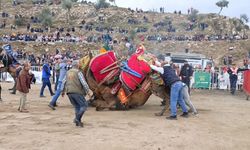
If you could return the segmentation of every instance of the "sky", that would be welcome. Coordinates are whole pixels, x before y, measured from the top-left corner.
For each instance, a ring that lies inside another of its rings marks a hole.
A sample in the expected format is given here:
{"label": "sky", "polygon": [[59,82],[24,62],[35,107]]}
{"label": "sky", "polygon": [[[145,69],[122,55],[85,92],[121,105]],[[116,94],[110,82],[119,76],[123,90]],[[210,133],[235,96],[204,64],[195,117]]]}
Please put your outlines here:
{"label": "sky", "polygon": [[[218,13],[220,9],[221,8],[217,7],[215,3],[219,1],[220,0],[116,0],[116,4],[120,7],[129,7],[134,9],[136,8],[140,8],[144,10],[154,10],[152,9],[159,11],[159,7],[164,7],[166,12],[174,12],[174,10],[178,10],[177,11],[181,10],[183,14],[184,13],[187,13],[187,9],[192,7],[200,11],[198,12],[201,13]],[[249,9],[250,4],[250,0],[228,0],[229,2],[228,8],[224,8],[221,14],[227,16],[233,17],[237,17],[239,18],[241,14],[246,14],[250,19],[250,7]],[[95,2],[98,0],[90,0],[89,1]]]}

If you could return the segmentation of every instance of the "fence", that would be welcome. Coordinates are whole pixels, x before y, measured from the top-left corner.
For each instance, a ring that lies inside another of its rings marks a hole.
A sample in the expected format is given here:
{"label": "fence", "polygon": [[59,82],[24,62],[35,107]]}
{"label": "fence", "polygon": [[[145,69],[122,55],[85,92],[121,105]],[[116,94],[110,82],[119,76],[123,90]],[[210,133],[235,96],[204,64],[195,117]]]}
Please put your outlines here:
{"label": "fence", "polygon": [[[227,90],[225,89],[230,89],[230,84],[229,75],[226,71],[224,74],[221,70],[212,72],[207,72],[199,70],[196,70],[194,73],[190,86],[193,88],[212,89],[222,89]],[[34,75],[35,75],[36,81],[38,83],[42,83],[42,67],[40,66],[32,66],[31,69]],[[0,72],[0,81],[12,82],[14,81],[10,74],[6,72]],[[243,84],[243,74],[242,72],[238,73],[237,89],[240,90]],[[54,84],[55,78],[55,73],[53,69],[52,68],[51,74],[52,72],[52,76],[51,79]]]}
{"label": "fence", "polygon": [[[208,72],[197,70],[196,70],[193,75],[194,78],[191,81],[191,87],[194,88],[211,89],[222,89],[227,90],[225,89],[230,89],[230,82],[229,75],[227,72],[217,71],[212,72]],[[240,72],[238,74],[237,86],[237,90],[242,90],[243,80],[243,74],[244,73]]]}

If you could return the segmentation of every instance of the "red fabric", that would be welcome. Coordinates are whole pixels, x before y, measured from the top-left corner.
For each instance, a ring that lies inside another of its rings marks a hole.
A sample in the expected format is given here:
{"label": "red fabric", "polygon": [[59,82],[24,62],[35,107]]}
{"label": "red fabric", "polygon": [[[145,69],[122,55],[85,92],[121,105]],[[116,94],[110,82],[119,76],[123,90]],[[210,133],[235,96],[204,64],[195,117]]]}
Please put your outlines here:
{"label": "red fabric", "polygon": [[143,81],[145,77],[151,70],[150,66],[145,62],[141,60],[141,61],[137,59],[138,55],[137,54],[133,54],[128,61],[128,66],[133,70],[142,75],[142,78],[139,78],[132,75],[126,72],[122,71],[121,73],[121,77],[122,81],[126,84],[126,86],[132,90],[135,90],[138,84],[139,84]]}
{"label": "red fabric", "polygon": [[[113,51],[108,51],[110,52],[104,53],[102,54],[97,56],[94,58],[93,59],[90,64],[90,68],[93,74],[95,79],[97,82],[98,83],[102,81],[110,72],[110,71],[107,72],[102,74],[99,72],[108,66],[112,64],[117,61],[117,57],[116,59],[115,54]],[[116,66],[117,66],[116,64],[111,67]]]}
{"label": "red fabric", "polygon": [[244,75],[243,88],[245,92],[249,95],[250,95],[250,70],[246,70],[248,71],[244,71]]}

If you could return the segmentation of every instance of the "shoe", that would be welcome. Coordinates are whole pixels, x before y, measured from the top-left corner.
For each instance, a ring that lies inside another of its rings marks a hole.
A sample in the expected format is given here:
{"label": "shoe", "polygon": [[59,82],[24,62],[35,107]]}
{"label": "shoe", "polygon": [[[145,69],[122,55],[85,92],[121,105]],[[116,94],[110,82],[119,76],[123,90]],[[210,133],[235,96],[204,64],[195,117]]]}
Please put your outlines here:
{"label": "shoe", "polygon": [[19,112],[25,113],[29,113],[29,111],[25,109],[23,110],[19,110]]}
{"label": "shoe", "polygon": [[83,128],[81,127],[83,127],[83,123],[81,122],[76,122],[76,126],[79,127]]}
{"label": "shoe", "polygon": [[183,114],[179,116],[183,117],[188,118],[189,114],[188,116],[188,112],[183,112]]}
{"label": "shoe", "polygon": [[44,95],[40,95],[41,99],[42,98],[46,97]]}
{"label": "shoe", "polygon": [[48,105],[52,110],[56,110],[55,107],[50,104]]}
{"label": "shoe", "polygon": [[56,93],[52,93],[51,96],[54,96],[55,94]]}
{"label": "shoe", "polygon": [[168,120],[177,120],[177,116],[170,116],[165,118]]}

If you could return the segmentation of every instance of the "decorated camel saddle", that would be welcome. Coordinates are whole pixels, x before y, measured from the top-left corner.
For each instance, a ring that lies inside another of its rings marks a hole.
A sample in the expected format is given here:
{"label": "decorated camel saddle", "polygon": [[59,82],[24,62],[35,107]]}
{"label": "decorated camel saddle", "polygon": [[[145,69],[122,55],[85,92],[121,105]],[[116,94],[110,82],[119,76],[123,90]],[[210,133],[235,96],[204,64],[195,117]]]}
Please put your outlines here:
{"label": "decorated camel saddle", "polygon": [[149,65],[142,59],[139,58],[143,56],[136,54],[135,52],[126,63],[123,63],[122,70],[120,75],[120,79],[124,85],[130,89],[132,91],[141,86],[142,81],[144,80],[147,74],[151,72],[151,69]]}
{"label": "decorated camel saddle", "polygon": [[126,61],[122,61],[118,60],[117,59],[114,52],[112,51],[106,52],[101,54],[97,56],[92,59],[89,66],[93,76],[96,82],[100,85],[104,84],[109,86],[112,90],[111,89],[111,94],[116,95],[120,100],[122,104],[126,104],[128,98],[134,91],[138,89],[144,92],[146,94],[149,89],[150,83],[150,79],[145,77],[152,71],[149,65],[146,60],[145,62],[144,55],[144,49],[146,48],[142,47],[144,48],[138,48],[136,52]]}
{"label": "decorated camel saddle", "polygon": [[110,84],[114,82],[115,78],[118,78],[119,72],[119,67],[117,63],[117,59],[114,52],[112,51],[108,51],[110,52],[103,53],[93,58],[90,63],[90,69],[93,74],[93,75],[95,79],[98,84]]}

